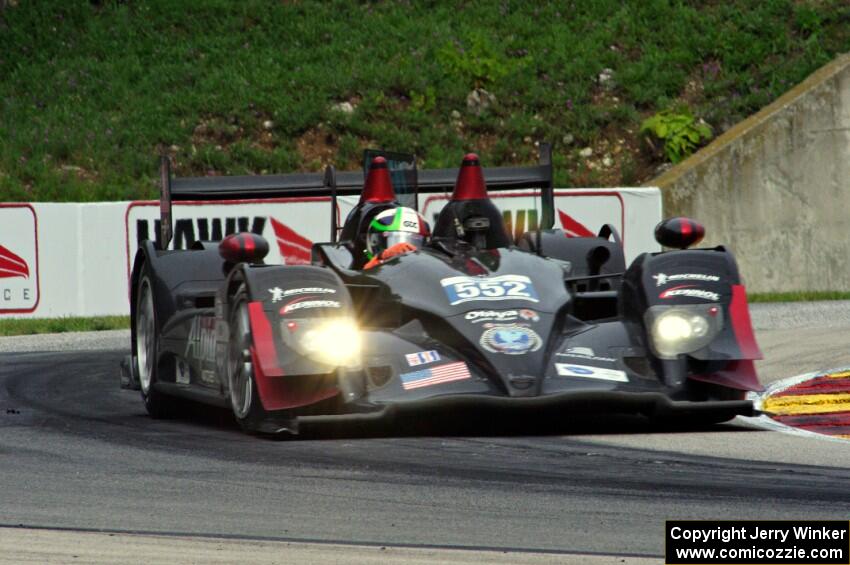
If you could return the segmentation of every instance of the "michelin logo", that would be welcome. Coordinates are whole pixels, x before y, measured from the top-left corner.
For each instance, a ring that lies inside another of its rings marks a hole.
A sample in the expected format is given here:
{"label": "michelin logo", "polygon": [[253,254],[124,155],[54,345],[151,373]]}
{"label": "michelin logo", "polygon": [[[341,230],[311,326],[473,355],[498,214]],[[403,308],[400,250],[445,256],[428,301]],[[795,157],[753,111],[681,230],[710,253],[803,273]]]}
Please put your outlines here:
{"label": "michelin logo", "polygon": [[663,286],[669,282],[686,281],[718,282],[720,279],[718,276],[695,273],[684,273],[669,275],[663,273],[659,273],[651,277],[656,280],[656,286],[658,287]]}

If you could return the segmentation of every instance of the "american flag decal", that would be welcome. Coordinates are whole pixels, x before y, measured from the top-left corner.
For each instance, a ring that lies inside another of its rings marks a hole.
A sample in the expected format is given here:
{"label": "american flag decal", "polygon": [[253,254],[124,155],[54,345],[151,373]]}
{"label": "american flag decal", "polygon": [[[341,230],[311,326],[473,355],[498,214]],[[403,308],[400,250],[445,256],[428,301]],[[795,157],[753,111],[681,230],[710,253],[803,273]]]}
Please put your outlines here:
{"label": "american flag decal", "polygon": [[409,390],[453,381],[472,378],[465,362],[455,362],[430,368],[408,373],[404,373],[400,375],[404,389]]}

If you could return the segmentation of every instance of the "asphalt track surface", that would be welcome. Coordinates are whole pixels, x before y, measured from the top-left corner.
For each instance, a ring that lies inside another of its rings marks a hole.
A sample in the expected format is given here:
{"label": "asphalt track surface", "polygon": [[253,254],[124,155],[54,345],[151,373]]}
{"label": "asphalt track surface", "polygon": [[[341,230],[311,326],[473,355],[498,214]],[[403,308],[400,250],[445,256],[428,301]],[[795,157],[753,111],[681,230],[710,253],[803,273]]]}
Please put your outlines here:
{"label": "asphalt track surface", "polygon": [[[175,561],[195,546],[257,564],[282,551],[306,551],[298,561],[373,562],[574,562],[601,563],[660,562],[666,519],[849,519],[850,510],[850,442],[813,439],[758,429],[757,422],[743,419],[711,428],[659,431],[638,418],[568,417],[559,430],[547,430],[532,422],[512,422],[497,433],[486,432],[492,421],[460,426],[455,422],[350,430],[327,428],[311,430],[298,440],[271,440],[243,435],[226,412],[194,409],[175,421],[154,421],[146,415],[137,393],[119,390],[117,369],[125,337],[120,333],[100,338],[13,338],[0,340],[0,460],[0,562],[61,562],[65,546],[94,562],[105,554],[144,562]],[[850,365],[850,303],[824,305],[758,307],[753,310],[757,336],[767,359],[758,365],[763,383],[810,371]],[[122,553],[104,554],[124,533],[160,536],[131,536]],[[55,548],[54,556],[28,551],[27,547]],[[153,550],[163,544],[173,549],[164,557]],[[87,539],[90,553],[79,547]]]}

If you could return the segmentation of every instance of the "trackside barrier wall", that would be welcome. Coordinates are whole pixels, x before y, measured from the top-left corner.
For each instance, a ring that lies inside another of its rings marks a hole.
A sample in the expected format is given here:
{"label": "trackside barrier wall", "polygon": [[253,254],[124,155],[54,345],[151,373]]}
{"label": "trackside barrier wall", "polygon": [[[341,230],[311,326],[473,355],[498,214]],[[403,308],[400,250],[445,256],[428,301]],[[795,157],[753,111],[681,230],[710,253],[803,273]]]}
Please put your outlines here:
{"label": "trackside barrier wall", "polygon": [[[0,203],[0,316],[49,318],[67,316],[129,315],[128,280],[139,239],[158,235],[159,210],[158,201],[93,203]],[[216,202],[176,202],[173,209],[174,233],[171,248],[184,249],[198,239],[217,240],[231,232],[251,230],[268,238],[271,249],[267,262],[309,263],[311,242],[329,241],[330,199],[326,197]],[[619,189],[555,190],[556,225],[577,236],[595,234],[604,223],[613,224],[621,233],[628,262],[643,251],[658,251],[652,231],[661,218],[661,196],[657,188],[623,188]],[[533,190],[490,194],[506,215],[510,229],[516,234],[536,227],[539,212]],[[431,223],[449,197],[445,194],[419,194],[420,211]],[[339,197],[340,222],[357,201],[356,197]]]}
{"label": "trackside barrier wall", "polygon": [[666,214],[690,216],[705,222],[707,245],[725,244],[734,252],[749,292],[842,291],[850,290],[850,223],[846,220],[850,207],[850,54],[845,54],[818,70],[803,82],[762,110],[731,128],[712,143],[649,183],[662,189]]}

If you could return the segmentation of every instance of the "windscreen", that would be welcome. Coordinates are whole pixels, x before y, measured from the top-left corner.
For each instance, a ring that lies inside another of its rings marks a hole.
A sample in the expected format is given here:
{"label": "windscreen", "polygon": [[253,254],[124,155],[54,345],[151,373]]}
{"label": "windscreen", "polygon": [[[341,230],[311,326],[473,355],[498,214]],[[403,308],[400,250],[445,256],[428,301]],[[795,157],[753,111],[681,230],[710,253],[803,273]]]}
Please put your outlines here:
{"label": "windscreen", "polygon": [[387,160],[388,168],[393,186],[398,202],[403,206],[418,209],[417,200],[417,173],[415,155],[371,149],[366,149],[364,153],[364,179],[368,174],[369,165],[375,157],[382,156]]}

